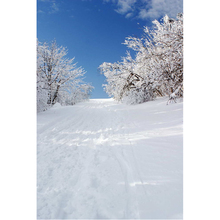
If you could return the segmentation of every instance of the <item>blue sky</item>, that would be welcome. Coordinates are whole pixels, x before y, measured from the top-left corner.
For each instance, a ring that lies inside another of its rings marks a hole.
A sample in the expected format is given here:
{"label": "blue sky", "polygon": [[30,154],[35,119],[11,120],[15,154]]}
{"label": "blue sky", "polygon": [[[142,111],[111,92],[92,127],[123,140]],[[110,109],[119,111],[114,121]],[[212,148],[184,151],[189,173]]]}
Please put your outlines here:
{"label": "blue sky", "polygon": [[75,62],[86,70],[85,78],[85,82],[91,82],[94,87],[91,98],[108,98],[107,94],[103,91],[102,84],[105,83],[105,77],[99,73],[98,66],[104,62],[115,62],[120,61],[125,54],[127,49],[123,43],[126,37],[131,36],[141,37],[142,33],[142,27],[146,26],[150,27],[153,19],[159,19],[166,14],[173,18],[178,13],[183,11],[183,4],[182,0],[37,0],[37,37],[40,42],[50,42],[55,39],[59,46],[67,47],[69,58],[75,57]]}

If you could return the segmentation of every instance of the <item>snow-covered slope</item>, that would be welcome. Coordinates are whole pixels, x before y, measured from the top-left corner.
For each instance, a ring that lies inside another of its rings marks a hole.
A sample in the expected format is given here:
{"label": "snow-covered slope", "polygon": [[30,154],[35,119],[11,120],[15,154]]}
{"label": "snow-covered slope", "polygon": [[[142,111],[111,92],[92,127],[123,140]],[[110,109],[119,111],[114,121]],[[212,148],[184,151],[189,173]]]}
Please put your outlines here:
{"label": "snow-covered slope", "polygon": [[167,98],[162,98],[155,101],[133,106],[119,104],[111,99],[98,99],[68,107],[62,107],[58,105],[45,112],[39,113],[37,124],[38,128],[37,165],[37,193],[38,219],[102,219],[109,218],[113,219],[126,218],[164,219],[175,218],[182,218],[183,194],[183,158],[182,119],[183,102],[167,105]]}

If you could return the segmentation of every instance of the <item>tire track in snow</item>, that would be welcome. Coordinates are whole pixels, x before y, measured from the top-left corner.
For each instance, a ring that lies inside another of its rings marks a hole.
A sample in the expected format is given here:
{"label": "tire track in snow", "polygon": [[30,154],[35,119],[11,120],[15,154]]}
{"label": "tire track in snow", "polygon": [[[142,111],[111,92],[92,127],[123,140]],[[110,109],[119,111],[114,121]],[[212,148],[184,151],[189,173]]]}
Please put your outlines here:
{"label": "tire track in snow", "polygon": [[[141,176],[140,170],[138,165],[138,161],[135,153],[134,147],[134,143],[131,137],[131,133],[132,132],[128,131],[128,140],[130,144],[131,153],[134,166],[134,169],[137,171],[134,173],[137,173],[138,177],[139,180],[136,182],[140,181],[142,186],[142,188],[146,196],[147,198],[148,196],[148,195],[146,191],[144,186],[144,182]],[[130,127],[137,128],[137,125],[136,124],[131,117],[128,117],[129,118],[129,122],[133,125]],[[128,116],[129,116],[128,110],[126,110]]]}
{"label": "tire track in snow", "polygon": [[[138,205],[136,194],[136,186],[135,186],[131,188],[130,184],[135,181],[133,172],[132,165],[124,153],[124,149],[125,149],[130,146],[130,141],[127,139],[128,133],[122,128],[126,126],[126,119],[128,119],[127,115],[119,114],[117,110],[116,114],[112,115],[112,121],[116,121],[115,125],[111,125],[113,126],[117,132],[119,129],[122,133],[117,134],[113,132],[113,135],[111,140],[112,144],[111,151],[113,156],[117,161],[120,167],[121,172],[124,177],[124,183],[127,195],[125,210],[124,214],[124,218],[140,218],[139,214]],[[115,147],[118,140],[123,140],[123,145],[121,146],[117,146],[116,150],[114,146],[115,144]],[[118,139],[114,139],[114,137],[117,137],[118,135]]]}
{"label": "tire track in snow", "polygon": [[[123,218],[127,218],[130,216],[137,217],[138,209],[134,201],[135,191],[130,187],[130,183],[134,181],[132,174],[132,170],[125,157],[122,147],[117,147],[117,151],[113,146],[116,141],[113,136],[117,136],[114,131],[118,131],[122,123],[123,115],[119,115],[107,107],[109,106],[101,103],[87,104],[88,105],[78,107],[77,111],[78,117],[70,117],[75,113],[67,111],[69,114],[59,118],[59,122],[51,122],[38,132],[44,137],[38,138],[41,140],[40,145],[42,141],[55,138],[55,140],[63,140],[62,143],[55,144],[54,151],[59,151],[69,143],[71,142],[71,131],[74,137],[78,135],[79,139],[77,148],[78,156],[72,158],[77,160],[74,166],[74,177],[71,177],[71,171],[66,173],[63,178],[69,177],[69,182],[66,186],[66,188],[74,189],[75,193],[79,191],[81,182],[86,179],[91,182],[95,179],[95,180],[99,179],[97,172],[94,174],[93,170],[98,169],[94,166],[95,158],[98,158],[101,152],[105,152],[106,148],[109,148],[107,158],[112,157],[118,164],[124,179],[125,186],[124,203],[125,201],[124,214]],[[73,198],[68,196],[68,199],[61,197],[58,203],[63,204],[57,207],[57,215],[60,217],[69,217],[63,210],[68,206],[68,200],[75,200]],[[108,139],[109,147],[104,144],[97,144],[101,137]],[[64,152],[60,152],[60,156],[56,159],[59,161],[65,160],[66,156]],[[95,152],[82,150],[84,147],[96,147]],[[81,134],[87,130],[93,130],[95,134],[89,134],[85,136]],[[97,204],[99,197],[97,188],[97,198],[93,196],[92,203]],[[120,139],[124,139],[127,134],[125,133],[119,135]],[[82,212],[77,212],[76,210],[76,216],[82,215]],[[135,210],[133,214],[128,210]],[[108,112],[108,116],[106,119],[106,110]],[[82,114],[86,111],[88,111],[86,115]],[[104,131],[108,131],[99,133],[96,131]],[[69,135],[65,134],[65,131],[70,133]],[[77,127],[78,133],[74,132]],[[86,163],[82,163],[82,161],[86,161]],[[128,140],[126,145],[129,145]],[[53,130],[52,134],[49,132]],[[68,170],[71,166],[70,164]],[[113,175],[109,173],[108,175]],[[72,207],[73,211],[74,207]]]}

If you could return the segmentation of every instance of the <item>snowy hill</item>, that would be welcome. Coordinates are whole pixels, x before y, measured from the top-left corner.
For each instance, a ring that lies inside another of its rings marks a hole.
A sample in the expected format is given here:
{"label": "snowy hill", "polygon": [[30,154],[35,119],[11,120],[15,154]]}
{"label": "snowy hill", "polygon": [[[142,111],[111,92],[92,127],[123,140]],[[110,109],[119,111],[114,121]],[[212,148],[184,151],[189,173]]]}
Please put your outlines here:
{"label": "snowy hill", "polygon": [[119,104],[111,99],[95,99],[72,106],[62,107],[58,105],[45,112],[39,113],[37,123],[38,127],[37,166],[38,196],[37,194],[38,219],[117,219],[122,218],[169,219],[182,218],[183,194],[183,139],[182,135],[183,113],[183,102],[167,105],[167,98],[160,98],[155,101],[133,106]]}

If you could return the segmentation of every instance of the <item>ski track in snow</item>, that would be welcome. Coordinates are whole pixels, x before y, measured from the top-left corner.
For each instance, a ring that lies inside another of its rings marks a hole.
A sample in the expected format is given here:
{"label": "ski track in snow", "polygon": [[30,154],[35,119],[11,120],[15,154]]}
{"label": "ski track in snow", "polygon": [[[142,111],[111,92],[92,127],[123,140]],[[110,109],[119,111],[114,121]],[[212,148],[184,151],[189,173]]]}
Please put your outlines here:
{"label": "ski track in snow", "polygon": [[117,103],[111,99],[96,99],[73,106],[54,108],[38,114],[37,147],[37,219],[156,219],[167,219],[182,218],[183,194],[183,186],[182,123],[182,102],[166,105],[167,99],[162,98],[155,101],[133,106],[129,106]]}

